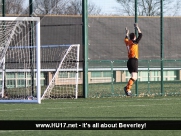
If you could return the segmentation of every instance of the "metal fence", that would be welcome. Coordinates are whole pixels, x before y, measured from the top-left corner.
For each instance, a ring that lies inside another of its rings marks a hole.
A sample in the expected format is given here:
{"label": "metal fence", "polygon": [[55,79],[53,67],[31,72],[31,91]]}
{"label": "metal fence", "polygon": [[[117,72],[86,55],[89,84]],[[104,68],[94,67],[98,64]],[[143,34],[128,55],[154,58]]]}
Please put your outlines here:
{"label": "metal fence", "polygon": [[[164,67],[163,71],[164,75],[163,78],[163,82],[161,79],[161,75],[160,60],[139,60],[139,66],[138,79],[135,83],[132,89],[133,96],[137,96],[142,97],[146,96],[150,97],[159,96],[163,96],[180,95],[181,93],[180,85],[181,81],[181,74],[180,76],[181,70],[181,60],[164,60]],[[125,60],[108,61],[104,60],[105,61],[99,60],[95,60],[93,61],[89,61],[89,71],[88,78],[89,88],[88,97],[121,97],[125,96],[124,91],[123,89],[130,77],[129,73],[127,70],[126,65],[127,61]],[[161,85],[163,85],[164,89],[163,93],[161,90]]]}

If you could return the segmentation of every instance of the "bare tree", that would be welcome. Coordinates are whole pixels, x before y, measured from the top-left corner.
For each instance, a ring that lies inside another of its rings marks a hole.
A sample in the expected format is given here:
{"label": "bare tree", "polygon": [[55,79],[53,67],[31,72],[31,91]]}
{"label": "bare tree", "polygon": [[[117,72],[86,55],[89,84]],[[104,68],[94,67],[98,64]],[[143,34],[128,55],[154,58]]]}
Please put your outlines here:
{"label": "bare tree", "polygon": [[[78,15],[82,14],[82,0],[37,0],[36,2],[35,0],[34,7],[34,12],[36,9],[36,13],[41,14],[61,14],[74,15]],[[89,14],[99,14],[101,11],[101,9],[94,4],[93,3],[89,3],[88,6],[88,10]]]}
{"label": "bare tree", "polygon": [[[68,5],[65,10],[65,14],[74,15],[81,15],[82,13],[82,0],[75,0],[77,1],[73,0],[70,0],[69,4]],[[100,8],[93,3],[89,2],[88,5],[88,14],[91,15],[97,15],[101,13],[101,8]]]}
{"label": "bare tree", "polygon": [[63,14],[64,12],[64,8],[65,8],[68,1],[69,0],[37,0],[33,2],[34,6],[34,10],[39,14]]}
{"label": "bare tree", "polygon": [[89,3],[88,6],[88,14],[91,15],[97,15],[102,14],[101,11],[102,11],[100,7],[97,6],[93,3]]}
{"label": "bare tree", "polygon": [[6,0],[5,2],[6,6],[5,4],[6,8],[6,14],[21,14],[23,11],[23,4],[24,0]]}
{"label": "bare tree", "polygon": [[78,1],[70,1],[65,10],[65,14],[72,15],[80,15],[82,12],[82,3],[80,0]]}
{"label": "bare tree", "polygon": [[176,1],[172,4],[174,5],[169,5],[170,12],[167,12],[167,15],[174,16],[180,15],[181,14],[180,9],[181,11],[181,1],[179,0]]}
{"label": "bare tree", "polygon": [[[137,0],[137,3],[138,15],[143,16],[155,16],[160,15],[160,0]],[[135,0],[115,0],[120,4],[120,8],[117,8],[117,12],[119,10],[123,15],[127,15],[131,16],[135,14]],[[168,15],[172,15],[173,16],[177,14],[181,4],[180,0],[163,0],[164,14]],[[173,5],[175,5],[174,7],[173,9]]]}

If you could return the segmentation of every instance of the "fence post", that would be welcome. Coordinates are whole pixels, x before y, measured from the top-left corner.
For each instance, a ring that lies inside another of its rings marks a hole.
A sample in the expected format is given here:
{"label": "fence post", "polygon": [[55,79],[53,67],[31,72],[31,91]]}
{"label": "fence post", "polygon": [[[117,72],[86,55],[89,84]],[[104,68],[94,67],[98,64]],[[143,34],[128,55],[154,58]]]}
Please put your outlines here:
{"label": "fence post", "polygon": [[163,23],[164,19],[163,18],[163,0],[160,0],[160,10],[161,14],[160,19],[160,42],[161,46],[160,44],[161,48],[161,53],[160,51],[161,55],[160,53],[161,57],[161,65],[160,63],[161,67],[161,95],[165,94],[164,93],[163,80],[163,70],[164,56],[164,42],[163,44],[164,40],[163,42],[164,38],[164,30],[163,26],[164,28]]}
{"label": "fence post", "polygon": [[[139,22],[137,20],[137,0],[135,0],[135,23]],[[137,97],[138,95],[138,77],[135,84],[135,93]],[[138,35],[137,30],[136,32],[136,28],[135,31],[136,37]],[[138,75],[137,74],[137,76],[138,76]]]}
{"label": "fence post", "polygon": [[2,17],[5,17],[5,0],[2,0]]}
{"label": "fence post", "polygon": [[147,61],[148,65],[148,91],[150,95],[150,64],[151,60],[149,60]]}
{"label": "fence post", "polygon": [[114,75],[113,71],[114,73],[113,69],[113,65],[114,61],[111,61],[111,92],[113,96],[114,92],[114,88],[113,83],[114,85]]}
{"label": "fence post", "polygon": [[84,98],[87,98],[88,94],[88,9],[87,11],[88,7],[87,0],[82,0],[82,20],[83,24],[82,28],[83,36],[83,92]]}

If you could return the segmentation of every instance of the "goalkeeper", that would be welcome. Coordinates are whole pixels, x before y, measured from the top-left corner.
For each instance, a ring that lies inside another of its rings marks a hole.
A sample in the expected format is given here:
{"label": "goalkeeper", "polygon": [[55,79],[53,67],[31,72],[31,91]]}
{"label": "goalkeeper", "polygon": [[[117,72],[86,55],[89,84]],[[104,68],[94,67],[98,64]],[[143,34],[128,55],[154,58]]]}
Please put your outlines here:
{"label": "goalkeeper", "polygon": [[[136,22],[134,25],[135,28],[138,32],[138,37],[136,37],[135,33],[131,33],[129,34],[129,29],[128,31],[127,27],[125,28],[126,32],[126,36],[124,40],[127,48],[128,53],[128,57],[127,66],[128,70],[131,75],[131,77],[128,82],[127,84],[128,85],[124,87],[124,91],[127,96],[131,96],[131,90],[132,86],[137,79],[138,67],[138,44],[142,37],[142,33]],[[128,34],[129,36],[129,37],[128,39]]]}

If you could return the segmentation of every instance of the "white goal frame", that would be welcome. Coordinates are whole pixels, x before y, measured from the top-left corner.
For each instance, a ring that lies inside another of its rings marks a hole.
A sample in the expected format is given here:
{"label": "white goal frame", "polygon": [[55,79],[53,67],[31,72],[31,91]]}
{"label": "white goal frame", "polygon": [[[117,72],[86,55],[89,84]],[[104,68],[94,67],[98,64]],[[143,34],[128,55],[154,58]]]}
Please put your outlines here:
{"label": "white goal frame", "polygon": [[[40,79],[41,77],[40,72],[41,74],[41,62],[40,55],[41,57],[40,50],[40,18],[38,17],[0,17],[0,21],[32,21],[37,23],[35,23],[36,31],[36,39],[35,43],[36,47],[36,63],[37,61],[35,70],[36,72],[36,81],[37,87],[36,85],[37,98],[35,99],[30,100],[26,99],[16,99],[18,100],[14,99],[10,100],[6,99],[0,100],[0,103],[36,103],[40,104],[41,102],[41,83]],[[2,96],[4,95],[4,91],[2,88]]]}

